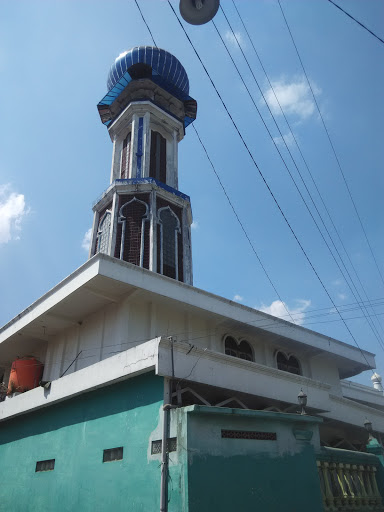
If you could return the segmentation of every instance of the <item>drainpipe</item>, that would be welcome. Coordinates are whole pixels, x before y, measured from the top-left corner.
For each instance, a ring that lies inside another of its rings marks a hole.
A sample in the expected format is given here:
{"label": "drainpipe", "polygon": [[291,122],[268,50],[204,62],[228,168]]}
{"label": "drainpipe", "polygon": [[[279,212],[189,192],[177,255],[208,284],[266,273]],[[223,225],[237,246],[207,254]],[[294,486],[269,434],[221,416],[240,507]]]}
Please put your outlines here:
{"label": "drainpipe", "polygon": [[167,512],[168,508],[168,440],[170,413],[170,409],[177,408],[177,406],[171,404],[172,400],[172,385],[175,377],[174,370],[174,354],[173,345],[174,341],[171,335],[168,339],[171,345],[171,358],[172,378],[165,382],[164,393],[163,418],[162,447],[161,476],[160,503],[160,512]]}
{"label": "drainpipe", "polygon": [[168,486],[168,442],[167,444],[168,437],[170,410],[173,406],[169,404],[164,404],[163,409],[163,422],[162,445],[161,477],[160,505],[160,512],[167,512],[168,498],[167,494]]}

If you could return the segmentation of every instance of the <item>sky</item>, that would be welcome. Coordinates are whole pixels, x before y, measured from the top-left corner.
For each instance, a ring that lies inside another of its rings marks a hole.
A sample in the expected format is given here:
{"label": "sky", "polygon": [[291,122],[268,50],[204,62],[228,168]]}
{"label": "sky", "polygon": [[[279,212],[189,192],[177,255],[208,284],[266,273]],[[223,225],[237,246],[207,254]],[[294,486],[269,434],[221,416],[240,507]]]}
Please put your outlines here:
{"label": "sky", "polygon": [[[199,104],[195,125],[247,236],[241,226],[191,126],[179,147],[179,189],[191,197],[194,221],[192,234],[194,285],[242,304],[257,308],[375,353],[379,373],[384,374],[384,271],[383,194],[384,44],[326,0],[280,0],[310,84],[303,71],[277,0],[234,0],[251,39],[247,36],[232,0],[220,2],[233,30],[220,10],[214,19],[220,38],[212,22],[201,27],[183,24],[241,135],[242,140],[166,0],[138,0],[157,45],[174,54],[184,66],[190,79],[190,94]],[[92,205],[109,185],[112,145],[105,127],[101,124],[96,106],[106,93],[106,80],[110,65],[120,53],[134,46],[154,43],[133,0],[2,0],[0,26],[0,85],[2,118],[0,144],[0,326],[9,321],[86,261],[88,257],[87,233],[92,223]],[[377,0],[338,0],[338,4],[383,39],[384,2]],[[363,373],[356,381],[370,385],[370,372]],[[240,77],[222,42],[223,39],[244,81]],[[366,236],[377,262],[380,274],[367,243]],[[335,153],[328,139],[323,122],[327,128]],[[171,3],[178,13],[178,0]],[[364,309],[361,301],[370,301]]]}

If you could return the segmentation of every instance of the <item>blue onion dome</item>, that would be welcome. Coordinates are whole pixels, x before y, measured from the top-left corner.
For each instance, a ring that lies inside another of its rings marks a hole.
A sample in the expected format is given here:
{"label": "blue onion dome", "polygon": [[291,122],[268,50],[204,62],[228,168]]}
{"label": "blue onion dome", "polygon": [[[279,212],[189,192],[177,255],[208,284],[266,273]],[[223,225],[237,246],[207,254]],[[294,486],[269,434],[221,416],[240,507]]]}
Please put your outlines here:
{"label": "blue onion dome", "polygon": [[164,50],[153,46],[138,46],[120,54],[112,65],[108,76],[107,85],[109,92],[116,85],[126,72],[130,75],[132,79],[143,78],[150,78],[161,85],[170,92],[176,92],[181,96],[188,96],[189,92],[189,82],[187,74],[184,68],[176,57]]}

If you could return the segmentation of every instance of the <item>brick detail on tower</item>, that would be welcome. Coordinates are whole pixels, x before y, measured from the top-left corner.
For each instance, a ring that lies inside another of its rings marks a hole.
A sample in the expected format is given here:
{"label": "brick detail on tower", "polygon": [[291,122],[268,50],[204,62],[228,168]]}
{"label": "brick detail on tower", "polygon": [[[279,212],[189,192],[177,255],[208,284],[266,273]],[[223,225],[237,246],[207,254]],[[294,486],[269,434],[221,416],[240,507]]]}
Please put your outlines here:
{"label": "brick detail on tower", "polygon": [[128,262],[145,268],[149,268],[149,218],[148,214],[149,208],[149,198],[148,194],[138,194],[134,196],[119,196],[119,220],[117,226],[115,249],[115,257],[122,259]]}

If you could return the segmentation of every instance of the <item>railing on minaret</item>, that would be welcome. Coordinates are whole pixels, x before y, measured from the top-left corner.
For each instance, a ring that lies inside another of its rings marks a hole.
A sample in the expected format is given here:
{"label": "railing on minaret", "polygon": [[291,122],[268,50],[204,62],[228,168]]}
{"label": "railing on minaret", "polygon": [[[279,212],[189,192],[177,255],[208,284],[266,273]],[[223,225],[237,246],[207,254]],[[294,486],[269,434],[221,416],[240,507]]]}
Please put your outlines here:
{"label": "railing on minaret", "polygon": [[120,55],[112,66],[108,79],[109,92],[98,105],[101,120],[107,126],[113,145],[110,186],[94,206],[94,219],[90,257],[100,252],[192,285],[191,223],[192,217],[189,197],[178,190],[178,143],[184,138],[185,128],[196,118],[197,102],[189,96],[189,84],[187,74],[178,60],[171,54],[158,48],[146,46],[134,48]]}

